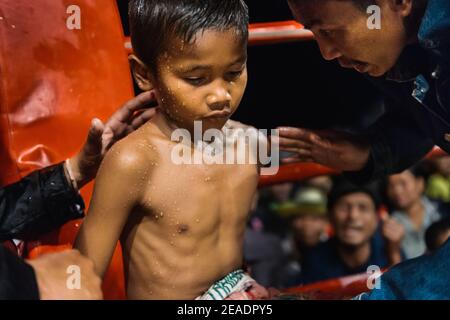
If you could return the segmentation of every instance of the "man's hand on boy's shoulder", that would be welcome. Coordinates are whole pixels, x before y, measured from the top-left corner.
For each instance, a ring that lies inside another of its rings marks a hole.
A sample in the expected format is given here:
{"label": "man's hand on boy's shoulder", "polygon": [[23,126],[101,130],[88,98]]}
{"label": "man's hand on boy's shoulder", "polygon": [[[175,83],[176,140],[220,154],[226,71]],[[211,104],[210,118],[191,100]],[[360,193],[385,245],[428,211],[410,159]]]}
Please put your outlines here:
{"label": "man's hand on boy's shoulder", "polygon": [[100,164],[107,151],[111,148],[113,144],[138,128],[154,116],[155,112],[156,101],[154,92],[150,91],[141,94],[125,103],[122,107],[111,116],[104,125],[100,119],[93,119],[91,126],[89,130],[87,139],[80,152],[69,160],[68,165],[69,165],[68,172],[72,173],[78,188],[80,188],[95,178]]}

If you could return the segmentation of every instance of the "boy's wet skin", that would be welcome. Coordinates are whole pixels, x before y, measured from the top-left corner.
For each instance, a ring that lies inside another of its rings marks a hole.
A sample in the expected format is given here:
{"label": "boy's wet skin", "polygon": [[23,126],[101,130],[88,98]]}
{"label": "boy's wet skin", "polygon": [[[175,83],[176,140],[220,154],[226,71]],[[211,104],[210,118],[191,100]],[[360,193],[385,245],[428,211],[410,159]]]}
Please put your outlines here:
{"label": "boy's wet skin", "polygon": [[258,171],[256,165],[173,165],[171,161],[171,147],[166,138],[157,130],[157,118],[130,139],[142,140],[142,145],[153,145],[155,149],[150,156],[145,155],[148,171],[152,173],[142,191],[142,199],[131,215],[123,231],[122,241],[127,282],[127,294],[130,299],[192,299],[203,293],[210,285],[230,272],[242,267],[242,244],[247,216],[258,181]]}
{"label": "boy's wet skin", "polygon": [[[242,266],[243,240],[246,220],[258,182],[258,166],[254,164],[193,164],[175,165],[171,158],[172,150],[176,143],[170,140],[171,134],[175,128],[185,128],[192,132],[193,121],[202,121],[204,129],[214,128],[221,129],[238,106],[244,92],[247,80],[245,43],[238,39],[234,30],[222,31],[207,30],[198,34],[193,44],[177,44],[159,60],[157,72],[151,72],[137,57],[132,57],[135,77],[142,90],[156,90],[160,108],[155,117],[141,128],[116,145],[107,156],[99,172],[90,210],[77,239],[76,246],[94,261],[97,272],[103,275],[110,261],[116,243],[120,236],[123,248],[128,299],[193,299],[205,292],[213,283]],[[192,148],[193,153],[200,152]]]}

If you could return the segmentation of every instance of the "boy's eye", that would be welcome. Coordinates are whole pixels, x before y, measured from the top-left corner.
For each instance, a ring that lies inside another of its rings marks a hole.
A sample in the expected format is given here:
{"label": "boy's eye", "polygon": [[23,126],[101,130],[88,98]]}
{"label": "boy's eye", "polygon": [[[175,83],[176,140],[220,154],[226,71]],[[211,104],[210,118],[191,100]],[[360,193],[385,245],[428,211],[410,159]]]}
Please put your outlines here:
{"label": "boy's eye", "polygon": [[205,78],[201,77],[190,77],[188,78],[184,78],[185,81],[192,85],[197,86],[201,85],[205,80]]}
{"label": "boy's eye", "polygon": [[227,80],[231,80],[230,81],[238,79],[242,74],[243,72],[243,70],[238,70],[240,71],[236,71],[228,72],[226,76]]}

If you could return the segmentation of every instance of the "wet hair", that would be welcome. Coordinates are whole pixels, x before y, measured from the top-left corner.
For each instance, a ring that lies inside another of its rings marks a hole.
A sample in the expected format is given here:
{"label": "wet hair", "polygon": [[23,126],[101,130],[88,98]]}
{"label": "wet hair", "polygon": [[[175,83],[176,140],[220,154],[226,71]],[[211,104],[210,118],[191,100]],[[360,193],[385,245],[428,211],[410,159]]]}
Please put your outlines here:
{"label": "wet hair", "polygon": [[440,246],[437,242],[440,235],[450,230],[450,218],[446,218],[446,219],[441,220],[432,224],[427,230],[425,234],[425,240],[427,248],[430,252],[433,252],[437,250]]}
{"label": "wet hair", "polygon": [[177,38],[186,43],[192,43],[195,39],[195,35],[199,32],[209,30],[226,31],[234,29],[238,37],[246,43],[248,39],[248,27],[249,21],[248,8],[243,0],[129,0],[129,16],[131,39],[134,52],[148,67],[156,71],[158,57],[167,49],[171,41]]}

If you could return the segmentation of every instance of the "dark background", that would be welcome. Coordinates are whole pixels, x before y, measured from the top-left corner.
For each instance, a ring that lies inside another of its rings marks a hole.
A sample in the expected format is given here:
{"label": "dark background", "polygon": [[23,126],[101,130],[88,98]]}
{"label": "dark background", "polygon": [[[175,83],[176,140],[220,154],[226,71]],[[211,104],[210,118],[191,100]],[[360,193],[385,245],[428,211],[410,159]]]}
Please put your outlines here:
{"label": "dark background", "polygon": [[[340,67],[336,61],[328,62],[321,57],[317,44],[313,41],[306,41],[271,45],[249,46],[248,64],[249,80],[247,90],[240,107],[233,118],[260,128],[268,129],[283,125],[299,126],[310,128],[316,128],[337,127],[349,130],[359,130],[375,119],[375,115],[380,112],[381,105],[378,92],[363,76],[352,70],[347,70]],[[250,22],[267,22],[293,19],[285,0],[246,0],[250,13]],[[123,22],[125,35],[129,35],[127,17],[127,0],[117,0]]]}

